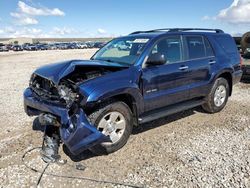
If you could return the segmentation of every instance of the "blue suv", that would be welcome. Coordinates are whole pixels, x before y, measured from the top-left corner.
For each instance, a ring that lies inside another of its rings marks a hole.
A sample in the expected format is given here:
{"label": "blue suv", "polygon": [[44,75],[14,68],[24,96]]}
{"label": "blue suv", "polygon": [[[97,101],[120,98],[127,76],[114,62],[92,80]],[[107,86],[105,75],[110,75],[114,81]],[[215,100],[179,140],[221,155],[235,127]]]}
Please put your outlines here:
{"label": "blue suv", "polygon": [[114,39],[94,54],[90,60],[73,60],[44,66],[38,69],[32,74],[29,87],[24,91],[24,105],[26,113],[30,116],[39,116],[39,124],[47,127],[45,132],[50,141],[57,144],[61,141],[65,144],[70,152],[76,155],[84,150],[89,149],[97,154],[107,154],[116,151],[125,145],[132,131],[133,126],[150,121],[181,111],[201,105],[207,113],[216,113],[223,109],[232,93],[233,85],[241,80],[242,73],[240,63],[240,56],[233,38],[219,29],[175,28],[177,29],[161,29],[146,31],[138,31],[126,36]]}

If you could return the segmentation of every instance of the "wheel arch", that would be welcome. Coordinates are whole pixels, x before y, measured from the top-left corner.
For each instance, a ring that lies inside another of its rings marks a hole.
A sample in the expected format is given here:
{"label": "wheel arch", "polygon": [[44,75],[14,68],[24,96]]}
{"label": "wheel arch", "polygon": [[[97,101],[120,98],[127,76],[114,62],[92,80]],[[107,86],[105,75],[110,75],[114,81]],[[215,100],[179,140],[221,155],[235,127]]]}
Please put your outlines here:
{"label": "wheel arch", "polygon": [[218,75],[216,79],[219,78],[223,78],[227,80],[229,85],[229,96],[233,95],[232,94],[233,84],[233,80],[232,73],[228,71],[224,72],[223,72]]}
{"label": "wheel arch", "polygon": [[88,101],[88,102],[85,109],[87,113],[88,114],[94,111],[104,104],[107,103],[118,101],[124,102],[130,109],[133,115],[134,123],[136,126],[138,123],[138,116],[141,112],[142,110],[143,100],[141,95],[137,90],[133,89],[129,90],[125,90],[128,92],[123,92],[121,93],[119,92],[115,94],[111,95],[104,95],[97,98],[96,100],[92,101]]}

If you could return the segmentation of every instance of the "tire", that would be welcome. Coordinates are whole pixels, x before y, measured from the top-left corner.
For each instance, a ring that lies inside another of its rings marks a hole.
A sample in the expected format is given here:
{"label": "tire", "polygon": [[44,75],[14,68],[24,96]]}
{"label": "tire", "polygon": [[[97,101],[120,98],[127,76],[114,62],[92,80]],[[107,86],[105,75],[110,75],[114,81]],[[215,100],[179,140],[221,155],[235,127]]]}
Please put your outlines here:
{"label": "tire", "polygon": [[[222,78],[217,78],[209,94],[206,99],[206,103],[202,105],[203,110],[209,113],[216,113],[222,110],[225,106],[228,100],[229,94],[229,86],[228,81],[224,78],[220,77]],[[223,94],[222,90],[223,91],[224,89],[225,93]],[[222,99],[219,99],[220,98]]]}
{"label": "tire", "polygon": [[[123,102],[109,102],[100,106],[100,108],[91,114],[89,116],[89,121],[100,131],[104,134],[109,136],[113,138],[111,142],[107,142],[96,145],[90,148],[91,149],[89,150],[98,155],[104,155],[115,152],[116,151],[123,147],[127,142],[132,131],[133,125],[132,117],[132,113],[129,107]],[[112,121],[112,119],[115,119],[115,120],[116,121]],[[109,124],[106,122],[112,122]],[[122,128],[120,129],[116,128],[118,127]],[[116,120],[115,118],[117,116]]]}

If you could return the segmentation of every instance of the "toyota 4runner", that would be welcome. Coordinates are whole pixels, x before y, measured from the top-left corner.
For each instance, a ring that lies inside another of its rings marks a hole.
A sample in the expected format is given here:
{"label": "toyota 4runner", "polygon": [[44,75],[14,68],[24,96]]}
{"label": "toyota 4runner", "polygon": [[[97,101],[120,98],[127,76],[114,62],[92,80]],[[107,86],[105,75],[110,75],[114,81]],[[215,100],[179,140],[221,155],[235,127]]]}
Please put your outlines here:
{"label": "toyota 4runner", "polygon": [[134,126],[147,122],[181,111],[201,105],[207,113],[216,113],[223,109],[232,93],[233,85],[241,79],[242,73],[240,63],[240,56],[233,38],[219,29],[175,28],[177,29],[160,29],[148,31],[138,31],[126,36],[114,39],[107,44],[93,55],[90,60],[73,60],[44,66],[38,69],[32,74],[28,88],[24,91],[24,105],[26,113],[30,116],[39,116],[40,125],[46,125],[45,136],[51,139],[46,142],[56,143],[63,142],[71,153],[78,154],[84,150],[89,149],[97,154],[107,154],[116,151],[125,145]]}

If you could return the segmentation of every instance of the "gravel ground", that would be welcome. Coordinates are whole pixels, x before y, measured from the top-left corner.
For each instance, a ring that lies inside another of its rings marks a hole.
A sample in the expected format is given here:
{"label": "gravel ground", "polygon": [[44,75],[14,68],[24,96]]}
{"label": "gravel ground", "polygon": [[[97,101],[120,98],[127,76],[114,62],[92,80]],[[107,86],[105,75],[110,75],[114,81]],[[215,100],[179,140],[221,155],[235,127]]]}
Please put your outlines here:
{"label": "gravel ground", "polygon": [[[118,152],[105,156],[94,156],[87,151],[78,157],[67,156],[61,148],[62,157],[68,161],[65,165],[53,164],[49,165],[40,183],[41,187],[130,187],[115,184],[79,179],[71,179],[50,175],[58,175],[93,178],[99,180],[118,182],[145,187],[250,187],[250,83],[239,83],[234,88],[233,94],[224,110],[216,114],[204,114],[201,109],[197,108],[166,117],[150,123],[145,124],[135,128],[129,142]],[[27,168],[22,161],[22,155],[30,149],[41,145],[42,133],[31,130],[33,118],[26,116],[23,110],[23,103],[22,92],[28,84],[29,77],[35,68],[48,63],[69,59],[78,59],[89,58],[96,50],[70,50],[68,51],[15,52],[0,53],[0,118],[1,129],[0,136],[0,187],[35,187],[40,174]],[[30,166],[40,171],[47,165],[39,158],[39,150],[35,150],[25,155],[25,164]],[[84,165],[85,170],[81,171],[74,168],[78,164]]]}

